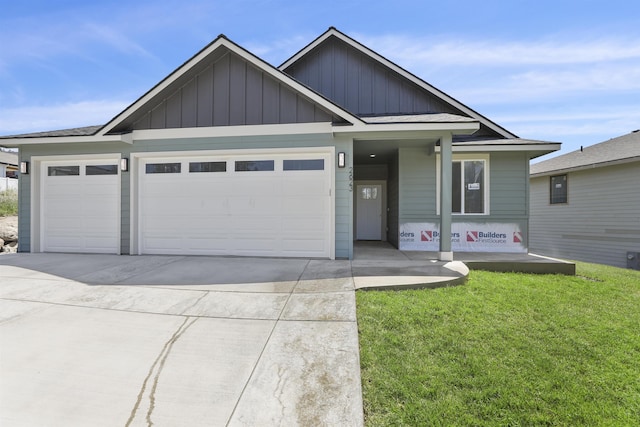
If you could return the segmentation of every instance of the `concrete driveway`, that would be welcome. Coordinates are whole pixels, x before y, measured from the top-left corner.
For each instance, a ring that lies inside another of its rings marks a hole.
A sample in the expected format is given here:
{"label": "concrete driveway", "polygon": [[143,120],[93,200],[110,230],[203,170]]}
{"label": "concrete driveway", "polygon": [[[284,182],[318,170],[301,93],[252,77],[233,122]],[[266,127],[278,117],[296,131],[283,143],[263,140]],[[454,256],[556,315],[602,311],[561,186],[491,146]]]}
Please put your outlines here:
{"label": "concrete driveway", "polygon": [[361,426],[363,420],[354,289],[350,261],[201,257],[79,255],[59,254],[17,254],[0,256],[0,426],[273,426]]}

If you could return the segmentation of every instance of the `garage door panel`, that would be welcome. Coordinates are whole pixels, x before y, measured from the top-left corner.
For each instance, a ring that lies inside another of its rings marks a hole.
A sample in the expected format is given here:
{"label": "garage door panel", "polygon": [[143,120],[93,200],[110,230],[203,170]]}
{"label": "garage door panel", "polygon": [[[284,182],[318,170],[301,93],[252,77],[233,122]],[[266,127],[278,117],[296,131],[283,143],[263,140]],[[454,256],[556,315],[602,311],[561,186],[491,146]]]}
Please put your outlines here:
{"label": "garage door panel", "polygon": [[290,177],[290,179],[285,181],[283,187],[283,194],[287,196],[293,196],[316,195],[320,196],[324,195],[328,195],[328,189],[326,183],[319,178],[311,179],[306,175],[303,180],[298,177]]}
{"label": "garage door panel", "polygon": [[[118,253],[120,244],[120,176],[115,162],[107,160],[95,161],[66,159],[64,166],[74,168],[79,175],[61,176],[49,176],[49,170],[57,170],[61,162],[41,162],[41,209],[40,250],[44,252],[79,252],[102,253]],[[106,165],[111,163],[114,174],[102,175],[85,175],[86,166],[93,164]]]}
{"label": "garage door panel", "polygon": [[[261,161],[257,156],[226,158],[228,170],[216,172],[189,172],[188,163],[199,162],[198,158],[177,157],[169,162],[180,162],[183,166],[180,173],[168,174],[146,174],[144,159],[140,168],[139,241],[140,253],[171,254],[231,255],[329,257],[331,248],[330,221],[331,216],[330,171],[282,171],[282,158],[296,158],[295,154],[279,157],[275,154],[273,171],[235,171],[234,162],[244,160]],[[217,161],[214,156],[207,156],[206,161]]]}
{"label": "garage door panel", "polygon": [[325,212],[329,201],[315,197],[299,197],[297,198],[288,198],[284,200],[283,205],[284,212],[290,215],[317,215],[318,212]]}

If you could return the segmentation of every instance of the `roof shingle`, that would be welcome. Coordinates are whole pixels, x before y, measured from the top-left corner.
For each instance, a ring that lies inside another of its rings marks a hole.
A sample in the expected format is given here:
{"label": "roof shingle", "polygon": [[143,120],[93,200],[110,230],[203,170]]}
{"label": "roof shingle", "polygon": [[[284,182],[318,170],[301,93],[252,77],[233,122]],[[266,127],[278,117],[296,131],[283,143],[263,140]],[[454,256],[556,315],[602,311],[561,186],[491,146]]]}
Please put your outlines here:
{"label": "roof shingle", "polygon": [[628,134],[618,137],[590,146],[544,161],[531,165],[530,170],[530,175],[537,175],[574,169],[584,168],[590,166],[605,166],[609,163],[622,161],[637,158],[640,160],[640,130],[636,130]]}

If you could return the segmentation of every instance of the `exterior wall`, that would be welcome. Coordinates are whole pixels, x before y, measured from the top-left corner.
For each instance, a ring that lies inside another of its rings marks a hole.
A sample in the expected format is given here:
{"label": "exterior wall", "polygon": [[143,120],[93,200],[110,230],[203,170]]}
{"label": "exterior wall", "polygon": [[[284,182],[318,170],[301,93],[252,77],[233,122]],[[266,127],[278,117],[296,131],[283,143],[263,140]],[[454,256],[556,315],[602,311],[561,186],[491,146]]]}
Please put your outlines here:
{"label": "exterior wall", "polygon": [[[517,224],[524,233],[524,244],[527,245],[528,213],[528,158],[525,152],[492,152],[489,158],[489,215],[453,215],[452,222],[466,222],[488,224],[510,223]],[[439,223],[439,216],[437,212],[437,156],[428,154],[425,150],[413,148],[399,148],[399,214],[398,223]]]}
{"label": "exterior wall", "polygon": [[[330,135],[283,135],[264,137],[243,137],[184,139],[138,141],[131,145],[122,143],[56,144],[25,146],[21,148],[21,160],[31,161],[31,156],[69,155],[111,153],[121,153],[123,157],[130,157],[131,153],[209,150],[313,147],[324,146],[336,146],[336,152],[345,151],[348,160],[352,158],[352,139],[335,139]],[[349,166],[339,170],[335,164],[335,233],[336,247],[335,254],[337,258],[351,258],[353,249],[351,224],[353,212],[350,184]],[[21,176],[19,196],[19,247],[21,252],[31,252],[31,226],[31,186],[32,174]],[[121,254],[128,254],[130,249],[131,176],[130,172],[121,172]]]}
{"label": "exterior wall", "polygon": [[325,122],[337,120],[336,118],[234,53],[228,52],[220,57],[205,67],[199,67],[200,71],[196,74],[188,73],[135,113],[111,132],[120,133],[133,130],[244,125]]}
{"label": "exterior wall", "polygon": [[387,206],[388,208],[387,225],[388,230],[387,235],[387,241],[397,248],[399,245],[399,168],[399,157],[397,152],[388,166],[389,175],[387,188],[388,194],[388,201]]}
{"label": "exterior wall", "polygon": [[376,61],[336,38],[330,38],[325,43],[285,70],[290,75],[357,115],[443,112],[460,113],[446,103],[418,87]]}
{"label": "exterior wall", "polygon": [[[464,115],[461,111],[374,59],[335,37],[330,38],[283,71],[356,115],[391,115],[437,113],[448,113]],[[482,124],[480,130],[474,133],[474,137],[504,138],[500,134]]]}
{"label": "exterior wall", "polygon": [[568,173],[568,204],[549,204],[549,176],[531,178],[530,250],[535,253],[569,259],[606,264],[619,267],[626,267],[626,251],[640,252],[640,189],[637,185],[640,181],[640,163],[636,162],[622,165],[603,167]]}

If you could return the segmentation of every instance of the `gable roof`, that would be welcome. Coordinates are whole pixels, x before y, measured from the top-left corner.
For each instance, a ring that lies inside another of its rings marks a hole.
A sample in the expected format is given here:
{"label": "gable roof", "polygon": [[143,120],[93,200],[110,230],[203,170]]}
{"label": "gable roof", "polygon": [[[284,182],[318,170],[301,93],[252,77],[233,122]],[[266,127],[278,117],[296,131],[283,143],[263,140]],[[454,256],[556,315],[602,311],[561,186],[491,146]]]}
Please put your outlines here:
{"label": "gable roof", "polygon": [[[298,96],[312,108],[316,108],[325,114],[322,120],[327,121],[333,120],[348,123],[362,123],[358,118],[269,64],[233,42],[223,35],[221,35],[157,84],[98,131],[96,135],[102,135],[126,133],[136,129],[146,129],[178,127],[194,127],[198,124],[191,121],[188,126],[170,126],[168,122],[153,124],[153,110],[163,108],[165,112],[171,108],[170,101],[177,93],[182,98],[183,89],[202,72],[225,56],[230,55],[249,64],[269,79],[281,84],[289,95]],[[221,123],[222,125],[237,124],[263,124],[261,123]],[[276,123],[294,123],[297,121],[282,121]],[[212,126],[218,124],[211,122],[203,126]],[[145,118],[149,123],[139,125]]]}
{"label": "gable roof", "polygon": [[545,175],[555,173],[560,173],[589,168],[602,167],[611,165],[636,161],[640,161],[640,130],[636,130],[628,134],[618,137],[587,147],[544,161],[531,165],[530,170],[530,175]]}
{"label": "gable roof", "polygon": [[[448,106],[453,107],[453,109],[448,111],[437,111],[441,113],[451,113],[465,115],[479,121],[481,125],[492,131],[495,135],[492,139],[496,137],[509,138],[518,138],[517,136],[487,118],[469,107],[431,85],[425,81],[341,32],[334,27],[330,27],[326,32],[321,35],[282,64],[278,68],[288,73],[294,71],[296,65],[301,61],[305,60],[311,52],[321,49],[323,45],[329,44],[333,40],[337,40],[351,47],[384,67],[400,76],[406,81],[411,83],[443,103]],[[416,111],[413,113],[422,113],[425,111]],[[321,92],[318,87],[313,88]],[[295,76],[295,72],[291,73]]]}

